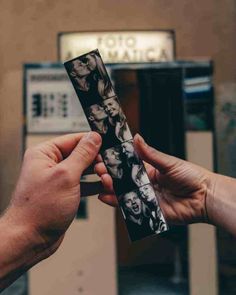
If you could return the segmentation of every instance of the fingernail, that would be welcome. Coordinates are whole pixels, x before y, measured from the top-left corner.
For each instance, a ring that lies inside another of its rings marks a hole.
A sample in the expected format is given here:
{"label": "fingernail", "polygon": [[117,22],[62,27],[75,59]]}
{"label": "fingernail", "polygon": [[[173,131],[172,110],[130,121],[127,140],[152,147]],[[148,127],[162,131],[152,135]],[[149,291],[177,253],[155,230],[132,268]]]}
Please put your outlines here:
{"label": "fingernail", "polygon": [[146,143],[143,138],[138,132],[135,136],[140,143],[145,144],[146,144]]}
{"label": "fingernail", "polygon": [[93,144],[97,146],[100,145],[101,141],[101,137],[96,133],[91,131],[89,132],[82,138],[83,140],[92,142]]}

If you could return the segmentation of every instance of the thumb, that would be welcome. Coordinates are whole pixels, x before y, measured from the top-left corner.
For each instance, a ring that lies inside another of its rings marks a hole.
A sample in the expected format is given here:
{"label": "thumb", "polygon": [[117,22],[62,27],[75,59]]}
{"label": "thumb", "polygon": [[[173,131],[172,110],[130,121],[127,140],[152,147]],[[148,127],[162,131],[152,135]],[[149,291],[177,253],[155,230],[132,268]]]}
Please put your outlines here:
{"label": "thumb", "polygon": [[134,146],[136,151],[142,159],[143,160],[150,164],[157,169],[162,173],[164,173],[168,171],[175,166],[182,160],[172,156],[168,155],[157,150],[147,144],[142,137],[138,134],[136,134],[134,138]]}
{"label": "thumb", "polygon": [[68,157],[60,163],[63,166],[67,169],[76,174],[80,177],[84,170],[90,166],[94,160],[98,153],[101,145],[101,137],[98,133],[94,132],[89,132],[83,136],[77,145]]}

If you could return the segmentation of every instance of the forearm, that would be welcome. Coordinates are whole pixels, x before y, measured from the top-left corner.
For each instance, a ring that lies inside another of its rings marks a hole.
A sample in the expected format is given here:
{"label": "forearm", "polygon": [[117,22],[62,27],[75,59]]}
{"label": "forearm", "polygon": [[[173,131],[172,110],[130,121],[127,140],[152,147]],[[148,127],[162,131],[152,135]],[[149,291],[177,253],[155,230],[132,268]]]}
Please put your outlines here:
{"label": "forearm", "polygon": [[207,204],[207,209],[210,222],[215,225],[220,226],[230,232],[236,237],[236,179],[217,174],[214,174],[214,179],[212,187],[206,200]]}
{"label": "forearm", "polygon": [[42,245],[32,233],[30,235],[30,230],[26,227],[18,223],[18,224],[11,221],[11,218],[6,214],[0,218],[0,241],[1,239],[0,248],[0,292],[7,287],[20,276],[32,266],[44,258],[45,255],[43,249]]}

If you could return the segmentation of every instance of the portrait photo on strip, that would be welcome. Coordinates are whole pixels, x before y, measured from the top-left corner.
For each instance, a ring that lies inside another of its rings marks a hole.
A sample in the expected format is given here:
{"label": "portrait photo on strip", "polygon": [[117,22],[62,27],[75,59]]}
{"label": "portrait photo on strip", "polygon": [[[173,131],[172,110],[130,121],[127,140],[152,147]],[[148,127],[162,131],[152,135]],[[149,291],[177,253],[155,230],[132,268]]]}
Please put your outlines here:
{"label": "portrait photo on strip", "polygon": [[105,165],[108,171],[108,172],[112,178],[114,191],[117,196],[131,190],[133,190],[137,188],[137,184],[133,181],[132,176],[132,168],[129,166],[127,164],[126,158],[122,151],[121,145],[114,147],[106,150],[101,154]]}
{"label": "portrait photo on strip", "polygon": [[123,214],[125,217],[125,221],[129,235],[131,241],[135,241],[146,237],[155,234],[156,232],[152,225],[153,224],[151,216],[145,204],[141,198],[140,192],[138,189],[126,193],[118,197],[118,202]]}
{"label": "portrait photo on strip", "polygon": [[102,157],[106,167],[113,180],[113,187],[115,192],[117,196],[124,193],[138,188],[139,186],[144,185],[150,182],[143,164],[141,160],[137,156],[137,155],[134,151],[133,143],[131,140],[120,145],[106,150],[102,153]]}
{"label": "portrait photo on strip", "polygon": [[[114,146],[118,145],[127,140],[131,140],[132,136],[130,131],[125,117],[123,114],[117,101],[112,99],[114,106],[104,107],[104,104],[98,104],[92,105],[85,110],[86,115],[89,123],[92,130],[97,132],[101,135],[102,139],[102,145],[101,150],[104,150]],[[117,114],[113,116],[110,115],[111,109],[113,107],[113,114],[115,114],[114,109],[116,106]]]}
{"label": "portrait photo on strip", "polygon": [[85,108],[91,105],[101,103],[103,100],[116,95],[112,85],[109,77],[106,70],[99,53],[97,50],[96,50],[72,60],[65,63],[65,66],[73,85],[81,103],[82,107]]}
{"label": "portrait photo on strip", "polygon": [[[115,133],[116,138],[118,139],[120,143],[126,141],[130,140],[132,139],[132,135],[128,126],[127,122],[126,117],[123,112],[120,104],[116,96],[108,99],[104,100],[102,104],[106,113],[107,113],[111,130],[110,134]],[[114,130],[112,133],[112,129],[114,129]]]}
{"label": "portrait photo on strip", "polygon": [[138,156],[134,149],[133,140],[131,140],[125,142],[121,144],[122,153],[125,160],[126,165],[131,168],[131,176],[134,182],[136,183],[137,187],[143,186],[144,185],[150,183],[146,170],[142,161]]}
{"label": "portrait photo on strip", "polygon": [[151,226],[153,230],[157,233],[162,232],[168,229],[167,224],[161,211],[157,197],[157,196],[152,185],[150,183],[139,188],[140,196],[143,203],[146,208],[146,215],[149,215],[151,219]]}

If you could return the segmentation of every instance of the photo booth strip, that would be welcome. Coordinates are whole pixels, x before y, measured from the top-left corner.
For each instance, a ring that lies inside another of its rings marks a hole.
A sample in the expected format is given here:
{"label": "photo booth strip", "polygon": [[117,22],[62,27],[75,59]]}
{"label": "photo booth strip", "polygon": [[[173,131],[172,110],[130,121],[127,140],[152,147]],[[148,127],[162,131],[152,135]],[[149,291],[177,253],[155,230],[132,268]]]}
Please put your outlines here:
{"label": "photo booth strip", "polygon": [[89,122],[91,129],[101,134],[103,141],[101,149],[101,154],[106,167],[113,180],[113,187],[125,219],[130,239],[135,241],[151,235],[160,233],[168,230],[168,226],[161,211],[155,192],[150,182],[143,163],[134,150],[132,136],[127,121],[108,75],[104,64],[98,50],[94,50],[90,52],[78,57],[64,63],[64,65]]}

